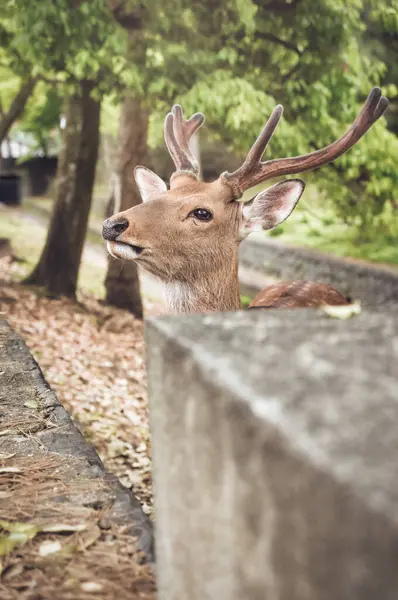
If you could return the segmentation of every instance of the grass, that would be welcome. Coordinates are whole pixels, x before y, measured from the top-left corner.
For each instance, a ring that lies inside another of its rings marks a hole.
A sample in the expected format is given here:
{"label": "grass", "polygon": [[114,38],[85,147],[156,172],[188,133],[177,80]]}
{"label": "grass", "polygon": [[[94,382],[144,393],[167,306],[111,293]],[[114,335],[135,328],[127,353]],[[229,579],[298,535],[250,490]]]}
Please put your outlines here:
{"label": "grass", "polygon": [[312,248],[335,255],[390,265],[398,265],[398,220],[397,215],[390,207],[386,207],[384,214],[376,220],[372,231],[366,235],[359,228],[345,224],[337,219],[330,206],[321,205],[315,189],[309,185],[297,208],[292,214],[287,221],[266,235],[276,238],[289,245]]}
{"label": "grass", "polygon": [[[47,199],[36,199],[27,198],[21,207],[8,207],[0,206],[0,236],[10,239],[14,252],[22,262],[18,271],[20,280],[25,278],[32,270],[38,261],[45,242],[48,223],[51,212],[52,202]],[[104,282],[106,266],[106,256],[100,236],[92,230],[87,235],[85,248],[79,273],[78,290],[85,294],[90,293],[99,299],[104,296]]]}
{"label": "grass", "polygon": [[23,262],[21,270],[22,276],[26,275],[32,270],[38,259],[45,240],[45,230],[43,226],[33,221],[29,223],[24,219],[20,219],[21,209],[5,208],[0,208],[0,237],[9,238],[13,249],[16,254]]}
{"label": "grass", "polygon": [[104,285],[105,273],[105,268],[87,261],[83,259],[78,279],[78,290],[82,291],[85,294],[89,294],[99,299],[105,297],[105,289]]}

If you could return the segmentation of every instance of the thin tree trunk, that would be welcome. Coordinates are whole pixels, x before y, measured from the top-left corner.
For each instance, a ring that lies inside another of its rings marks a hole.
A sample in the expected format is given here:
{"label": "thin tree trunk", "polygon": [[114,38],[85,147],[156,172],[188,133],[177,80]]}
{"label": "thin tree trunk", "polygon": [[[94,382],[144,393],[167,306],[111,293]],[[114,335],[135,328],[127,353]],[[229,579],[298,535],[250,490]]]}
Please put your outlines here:
{"label": "thin tree trunk", "polygon": [[80,81],[80,94],[72,96],[68,102],[66,127],[62,152],[59,159],[57,174],[56,200],[45,246],[38,264],[25,282],[46,287],[49,294],[75,297],[76,293],[78,274],[91,204],[99,142],[100,102],[90,96],[93,86],[92,82]]}
{"label": "thin tree trunk", "polygon": [[[119,149],[115,171],[112,177],[111,197],[108,209],[109,213],[120,212],[140,203],[141,199],[134,180],[134,167],[138,164],[146,164],[148,156],[147,139],[149,114],[144,101],[127,95],[123,102],[120,120],[119,143]],[[106,303],[128,310],[141,319],[143,313],[137,267],[133,262],[110,260],[105,281],[106,293]]]}
{"label": "thin tree trunk", "polygon": [[33,91],[38,79],[37,77],[29,77],[27,80],[23,81],[19,90],[12,102],[8,110],[2,113],[0,123],[0,146],[13,124],[22,114],[25,108],[27,102]]}

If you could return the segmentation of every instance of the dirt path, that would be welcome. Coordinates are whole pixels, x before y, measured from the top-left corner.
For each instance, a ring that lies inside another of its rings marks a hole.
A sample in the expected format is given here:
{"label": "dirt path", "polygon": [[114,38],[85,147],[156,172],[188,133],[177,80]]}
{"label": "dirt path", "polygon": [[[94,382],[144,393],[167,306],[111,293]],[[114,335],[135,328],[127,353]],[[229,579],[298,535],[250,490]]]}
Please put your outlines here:
{"label": "dirt path", "polygon": [[[147,309],[153,314],[162,314],[164,310],[163,291],[160,282],[154,277],[140,269],[139,273],[142,296]],[[101,268],[105,273],[107,266],[107,262],[109,258],[106,251],[105,245],[99,233],[95,229],[90,229],[88,238],[85,242],[83,252],[82,261],[86,263]],[[26,223],[28,232],[30,223],[35,223],[42,231],[44,240],[46,234],[49,221],[49,214],[48,210],[41,208],[37,211],[31,213],[27,208],[24,207],[15,209],[15,214]],[[98,241],[94,241],[96,237]]]}

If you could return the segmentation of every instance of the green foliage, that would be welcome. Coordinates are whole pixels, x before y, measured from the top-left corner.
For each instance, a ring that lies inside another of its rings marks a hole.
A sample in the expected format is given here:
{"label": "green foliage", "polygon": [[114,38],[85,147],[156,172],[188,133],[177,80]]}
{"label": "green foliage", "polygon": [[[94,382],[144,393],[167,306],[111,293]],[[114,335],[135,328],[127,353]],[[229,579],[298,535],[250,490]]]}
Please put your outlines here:
{"label": "green foliage", "polygon": [[[151,111],[150,144],[155,146],[161,143],[163,119],[171,104],[179,101],[187,113],[204,111],[208,128],[214,138],[223,140],[235,153],[244,155],[258,134],[276,103],[284,103],[285,113],[266,154],[268,158],[306,153],[339,137],[353,121],[371,88],[378,84],[393,101],[389,113],[348,153],[329,166],[306,176],[307,182],[316,182],[321,200],[330,202],[337,217],[349,225],[370,229],[375,219],[382,218],[388,206],[397,204],[398,113],[398,0],[318,0],[315,10],[313,0],[238,0],[222,1],[204,0],[194,6],[185,0],[145,1],[138,6],[134,0],[49,1],[6,0],[0,22],[1,60],[14,74],[22,76],[28,70],[66,82],[87,78],[96,81],[96,93],[108,95],[104,128],[114,134],[118,100],[126,88],[146,99]],[[38,102],[37,109],[29,111],[23,127],[38,137],[40,127],[45,133],[56,100]],[[140,26],[131,27],[131,18],[138,19]],[[118,14],[110,10],[110,5],[118,7]]]}
{"label": "green foliage", "polygon": [[240,301],[242,306],[242,308],[247,308],[250,304],[252,300],[253,299],[249,296],[245,295],[241,295],[240,297]]}
{"label": "green foliage", "polygon": [[370,2],[371,10],[370,17],[372,21],[378,25],[380,29],[391,34],[397,34],[398,30],[398,0],[391,0],[388,2],[377,2],[373,0]]}
{"label": "green foliage", "polygon": [[88,79],[97,81],[100,91],[110,91],[118,84],[120,73],[127,64],[120,49],[123,42],[123,32],[116,36],[116,25],[107,4],[104,0],[90,0],[90,2],[71,2],[66,0],[31,2],[27,0],[6,0],[0,31],[7,32],[7,56],[10,64],[15,72],[28,71],[47,77],[56,76],[60,81]]}
{"label": "green foliage", "polygon": [[20,80],[19,76],[13,73],[11,69],[6,66],[2,66],[0,63],[0,102],[4,111],[12,101],[18,91],[20,84]]}
{"label": "green foliage", "polygon": [[34,97],[34,101],[30,103],[23,120],[19,127],[22,132],[31,134],[35,142],[34,151],[39,149],[45,156],[50,154],[49,144],[52,143],[52,151],[55,152],[59,150],[60,141],[59,136],[59,124],[62,105],[62,101],[55,89],[43,84],[36,91]]}
{"label": "green foliage", "polygon": [[[245,154],[260,131],[275,104],[283,101],[285,114],[266,153],[268,157],[302,154],[327,144],[341,136],[354,120],[371,88],[376,85],[384,85],[391,69],[382,52],[376,53],[368,42],[370,27],[382,27],[379,36],[381,45],[387,31],[389,43],[393,35],[398,48],[398,30],[394,24],[398,11],[396,2],[372,2],[371,25],[367,26],[365,17],[370,4],[366,1],[320,0],[315,11],[311,0],[281,3],[273,11],[267,10],[265,5],[258,4],[255,37],[241,36],[238,47],[225,47],[220,54],[229,64],[200,78],[186,94],[179,94],[177,98],[189,112],[201,110],[206,114],[208,126],[236,152]],[[396,203],[398,191],[397,178],[398,142],[395,131],[388,131],[384,117],[352,150],[329,166],[305,177],[309,181],[316,181],[321,197],[327,197],[333,202],[338,217],[347,223],[369,229],[375,217],[382,214],[389,202]],[[398,98],[396,85],[389,83],[384,92]]]}
{"label": "green foliage", "polygon": [[336,217],[334,203],[321,198],[316,188],[310,184],[306,190],[298,206],[293,212],[290,218],[283,223],[283,225],[266,233],[272,237],[279,231],[280,241],[293,246],[305,246],[341,256],[345,256],[382,263],[390,263],[398,266],[398,246],[396,242],[398,238],[398,220],[394,214],[394,210],[391,204],[387,204],[382,213],[375,217],[368,228],[345,223]]}

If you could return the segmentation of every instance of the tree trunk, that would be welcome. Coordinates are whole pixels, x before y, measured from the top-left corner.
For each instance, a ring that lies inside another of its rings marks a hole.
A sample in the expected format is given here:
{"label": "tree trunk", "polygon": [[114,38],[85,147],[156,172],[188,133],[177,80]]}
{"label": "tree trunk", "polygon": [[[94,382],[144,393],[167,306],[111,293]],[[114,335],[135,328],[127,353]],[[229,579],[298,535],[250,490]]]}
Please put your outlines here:
{"label": "tree trunk", "polygon": [[8,110],[2,113],[0,123],[0,146],[13,124],[22,114],[25,108],[27,102],[32,93],[37,82],[37,77],[29,77],[27,80],[23,82],[17,94],[13,100]]}
{"label": "tree trunk", "polygon": [[93,88],[93,82],[80,81],[80,93],[69,98],[67,110],[67,119],[62,152],[59,159],[57,175],[56,200],[45,246],[37,266],[25,282],[46,287],[49,294],[56,296],[63,295],[75,298],[78,274],[91,204],[99,142],[100,102],[92,98],[90,94]]}
{"label": "tree trunk", "polygon": [[[111,198],[108,209],[110,214],[125,210],[140,203],[141,198],[134,180],[134,169],[137,164],[146,164],[148,156],[147,140],[149,113],[144,101],[126,95],[122,107],[120,120],[119,143],[119,150],[115,172],[112,177]],[[117,307],[129,310],[137,317],[141,318],[143,314],[137,266],[131,261],[110,260],[105,281],[106,293],[106,302]]]}

